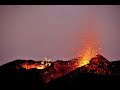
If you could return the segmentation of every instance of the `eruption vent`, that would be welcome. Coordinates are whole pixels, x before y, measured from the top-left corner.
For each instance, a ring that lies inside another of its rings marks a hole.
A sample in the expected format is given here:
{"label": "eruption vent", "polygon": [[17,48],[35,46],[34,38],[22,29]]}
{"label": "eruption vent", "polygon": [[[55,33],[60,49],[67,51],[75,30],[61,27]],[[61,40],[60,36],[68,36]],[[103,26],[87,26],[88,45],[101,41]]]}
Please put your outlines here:
{"label": "eruption vent", "polygon": [[90,15],[90,17],[88,17],[87,22],[85,22],[83,29],[84,31],[85,29],[87,33],[82,34],[88,36],[83,39],[84,41],[85,39],[85,42],[81,51],[79,63],[79,67],[83,66],[89,63],[89,62],[92,58],[96,57],[97,54],[100,54],[100,50],[101,50],[99,42],[100,38],[99,39],[99,34],[98,30],[100,30],[100,29],[99,25],[97,21],[97,17],[95,18],[96,17],[92,17],[95,15]]}
{"label": "eruption vent", "polygon": [[81,54],[80,55],[81,59],[80,57],[79,66],[79,67],[83,66],[89,63],[90,60],[98,54],[101,52],[99,52],[101,48],[97,47],[99,46],[98,43],[93,40],[87,40],[85,44],[85,47],[83,49]]}

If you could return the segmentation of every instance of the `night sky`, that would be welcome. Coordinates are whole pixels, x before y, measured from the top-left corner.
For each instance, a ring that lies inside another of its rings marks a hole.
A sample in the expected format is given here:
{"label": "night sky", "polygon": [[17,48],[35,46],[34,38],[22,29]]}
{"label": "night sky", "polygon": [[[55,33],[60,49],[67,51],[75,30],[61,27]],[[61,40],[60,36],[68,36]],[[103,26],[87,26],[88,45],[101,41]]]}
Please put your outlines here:
{"label": "night sky", "polygon": [[50,5],[29,5],[25,6],[19,5],[13,5],[8,6],[4,5],[1,5],[0,8],[0,65],[1,65],[10,61],[21,58],[22,59],[30,59],[39,60],[45,57],[52,59],[54,61],[58,59],[65,60],[69,60],[73,58],[77,57],[77,53],[80,52],[81,46],[82,48],[82,43],[85,39],[83,38],[88,35],[86,33],[91,32],[91,29],[85,29],[86,26],[87,28],[87,23],[89,23],[94,26],[90,26],[92,27],[96,26],[96,28],[94,28],[94,32],[99,36],[100,47],[102,48],[101,53],[104,57],[106,57],[109,61],[120,60],[120,48],[119,50],[120,42],[120,36],[119,38],[120,32],[120,6],[114,5],[116,6],[110,6],[112,5],[106,6],[99,5],[97,6],[92,6],[84,5],[80,6],[74,5],[68,5],[64,6],[60,5],[59,6],[55,5],[54,6]]}

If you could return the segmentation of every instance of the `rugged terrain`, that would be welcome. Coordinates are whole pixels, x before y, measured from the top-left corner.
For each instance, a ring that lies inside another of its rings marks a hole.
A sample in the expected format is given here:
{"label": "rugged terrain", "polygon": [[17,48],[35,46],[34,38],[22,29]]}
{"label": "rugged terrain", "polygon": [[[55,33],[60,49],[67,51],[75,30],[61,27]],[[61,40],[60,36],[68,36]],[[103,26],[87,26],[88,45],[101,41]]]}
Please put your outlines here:
{"label": "rugged terrain", "polygon": [[[0,66],[0,79],[1,85],[4,89],[9,87],[9,89],[16,89],[16,86],[20,89],[34,90],[49,89],[62,89],[60,90],[75,88],[73,89],[82,87],[83,88],[87,88],[87,85],[96,85],[96,84],[100,87],[105,85],[107,85],[103,83],[115,83],[117,80],[119,83],[120,79],[120,63],[119,59],[118,61],[109,62],[107,59],[100,55],[97,55],[97,56],[91,59],[89,63],[81,67],[77,67],[78,58],[77,58],[67,61],[58,60],[54,62],[49,62],[51,65],[42,69],[35,68],[39,66],[40,66],[41,61],[35,62],[37,61],[31,60],[16,60]],[[29,65],[29,69],[28,67],[26,68],[22,66],[25,65]],[[108,87],[110,87],[109,85]],[[100,84],[97,84],[98,83]]]}

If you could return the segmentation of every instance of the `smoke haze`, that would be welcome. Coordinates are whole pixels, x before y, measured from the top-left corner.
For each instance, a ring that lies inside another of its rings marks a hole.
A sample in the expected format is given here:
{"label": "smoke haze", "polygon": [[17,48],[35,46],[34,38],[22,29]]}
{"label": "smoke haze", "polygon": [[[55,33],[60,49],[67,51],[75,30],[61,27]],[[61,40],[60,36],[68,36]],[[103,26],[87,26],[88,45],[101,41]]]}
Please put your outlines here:
{"label": "smoke haze", "polygon": [[[37,6],[37,5],[5,5],[1,5],[0,8],[0,65],[16,59],[21,58],[25,59],[26,58],[38,60],[45,57],[52,59],[53,61],[58,59],[67,60],[71,59],[77,56],[77,53],[81,51],[80,50],[82,46],[82,41],[84,41],[84,36],[88,36],[84,33],[88,32],[92,32],[89,29],[85,30],[84,27],[86,26],[87,22],[92,23],[93,26],[96,26],[95,32],[97,32],[99,36],[100,46],[102,49],[102,53],[100,53],[110,61],[120,59],[120,52],[119,48],[120,44],[119,36],[120,32],[120,6],[114,6],[108,5],[110,6],[100,5],[96,6],[88,5],[80,5],[82,6],[72,5],[41,5]],[[90,18],[94,18],[93,22]]]}

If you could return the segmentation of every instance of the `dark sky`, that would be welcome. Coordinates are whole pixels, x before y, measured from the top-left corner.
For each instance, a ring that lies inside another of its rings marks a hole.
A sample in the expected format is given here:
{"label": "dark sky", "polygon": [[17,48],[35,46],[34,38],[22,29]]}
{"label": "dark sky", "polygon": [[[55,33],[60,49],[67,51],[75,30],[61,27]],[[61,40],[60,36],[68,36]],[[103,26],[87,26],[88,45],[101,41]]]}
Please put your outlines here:
{"label": "dark sky", "polygon": [[[74,58],[76,56],[80,49],[82,44],[81,42],[85,40],[83,37],[88,35],[84,33],[87,31],[83,29],[86,25],[87,28],[87,22],[92,23],[91,25],[98,27],[94,30],[99,36],[100,46],[102,49],[102,53],[100,53],[110,61],[112,60],[116,60],[120,59],[120,52],[119,48],[120,44],[120,36],[119,38],[120,32],[120,6],[110,6],[112,5],[106,6],[99,5],[97,6],[93,6],[83,5],[81,6],[73,5],[61,6],[63,5],[56,6],[58,5],[51,6],[53,5],[42,5],[36,6],[38,5],[33,6],[29,5],[25,6],[19,5],[10,6],[2,5],[0,7],[0,65],[7,62],[20,58],[24,59],[26,58],[38,60],[45,57],[52,59],[53,61],[58,59],[67,60]],[[87,32],[91,32],[88,28]]]}

